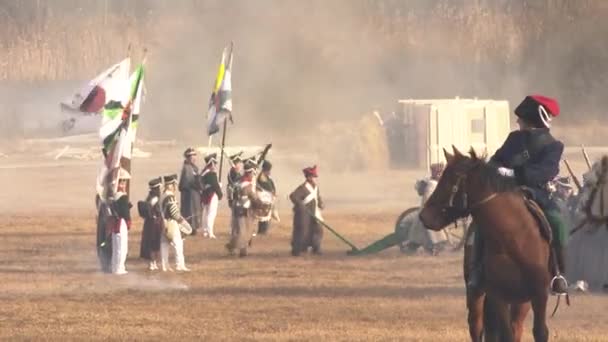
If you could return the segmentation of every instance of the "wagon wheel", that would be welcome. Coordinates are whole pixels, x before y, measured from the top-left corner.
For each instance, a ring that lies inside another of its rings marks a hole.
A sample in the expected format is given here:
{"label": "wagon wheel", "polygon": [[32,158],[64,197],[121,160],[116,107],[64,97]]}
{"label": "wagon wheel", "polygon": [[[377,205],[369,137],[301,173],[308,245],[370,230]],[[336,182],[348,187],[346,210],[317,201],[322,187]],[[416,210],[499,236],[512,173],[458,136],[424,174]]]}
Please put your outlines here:
{"label": "wagon wheel", "polygon": [[[415,212],[420,210],[420,207],[413,207],[406,210],[399,215],[396,221],[395,226],[395,231],[399,230],[398,229],[401,224],[406,224],[405,222],[401,222],[411,214]],[[402,253],[411,253],[412,251],[411,247],[412,248],[409,244],[409,240],[406,240],[399,243],[399,247]]]}

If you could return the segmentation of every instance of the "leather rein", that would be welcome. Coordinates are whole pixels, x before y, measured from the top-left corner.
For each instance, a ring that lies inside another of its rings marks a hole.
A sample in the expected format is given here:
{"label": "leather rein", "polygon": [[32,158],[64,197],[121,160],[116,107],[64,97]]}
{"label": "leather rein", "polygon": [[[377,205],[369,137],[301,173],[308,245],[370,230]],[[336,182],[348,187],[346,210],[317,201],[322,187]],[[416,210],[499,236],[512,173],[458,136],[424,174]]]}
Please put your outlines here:
{"label": "leather rein", "polygon": [[[483,205],[489,202],[498,196],[498,193],[494,192],[479,201],[469,205],[468,200],[468,196],[465,189],[467,175],[464,173],[457,173],[457,181],[452,187],[447,209],[458,211],[461,216],[468,216],[472,211],[477,209]],[[462,193],[462,207],[460,208],[456,207],[454,204],[456,197],[461,189],[461,185],[463,190]]]}

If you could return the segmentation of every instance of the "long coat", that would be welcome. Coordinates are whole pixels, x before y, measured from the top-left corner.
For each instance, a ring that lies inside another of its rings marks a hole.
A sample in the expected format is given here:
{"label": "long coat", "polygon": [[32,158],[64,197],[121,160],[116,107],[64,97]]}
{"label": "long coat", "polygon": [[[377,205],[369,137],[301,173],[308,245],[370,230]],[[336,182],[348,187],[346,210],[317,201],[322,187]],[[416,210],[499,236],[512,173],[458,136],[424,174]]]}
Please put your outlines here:
{"label": "long coat", "polygon": [[316,187],[317,195],[311,194],[311,190],[316,188],[306,182],[299,186],[291,193],[289,197],[294,206],[292,241],[292,255],[297,256],[302,252],[306,252],[309,246],[313,248],[313,252],[317,253],[321,253],[321,243],[323,236],[323,229],[317,221],[317,220],[310,215],[312,214],[320,218],[321,210],[324,206],[319,191],[318,187]]}
{"label": "long coat", "polygon": [[181,216],[186,219],[194,231],[198,230],[201,226],[202,215],[201,196],[201,190],[200,183],[198,179],[199,175],[199,170],[197,166],[189,162],[185,161],[182,169],[178,188],[180,192]]}
{"label": "long coat", "polygon": [[162,228],[162,219],[160,201],[160,197],[155,194],[149,194],[145,202],[145,212],[141,213],[144,220],[140,251],[140,257],[147,260],[151,260],[151,252],[160,252],[160,244]]}

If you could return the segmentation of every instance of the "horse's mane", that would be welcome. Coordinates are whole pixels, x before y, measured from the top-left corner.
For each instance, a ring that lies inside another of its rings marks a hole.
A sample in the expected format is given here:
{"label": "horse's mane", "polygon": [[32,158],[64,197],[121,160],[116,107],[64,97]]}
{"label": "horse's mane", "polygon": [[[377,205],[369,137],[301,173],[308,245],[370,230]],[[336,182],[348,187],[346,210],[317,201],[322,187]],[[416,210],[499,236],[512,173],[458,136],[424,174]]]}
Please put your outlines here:
{"label": "horse's mane", "polygon": [[507,177],[503,176],[498,173],[498,166],[487,160],[487,154],[480,155],[479,157],[472,147],[469,152],[470,160],[474,165],[476,167],[480,167],[479,177],[482,184],[489,187],[491,191],[500,192],[506,192],[515,190],[518,186],[515,179],[512,177]]}

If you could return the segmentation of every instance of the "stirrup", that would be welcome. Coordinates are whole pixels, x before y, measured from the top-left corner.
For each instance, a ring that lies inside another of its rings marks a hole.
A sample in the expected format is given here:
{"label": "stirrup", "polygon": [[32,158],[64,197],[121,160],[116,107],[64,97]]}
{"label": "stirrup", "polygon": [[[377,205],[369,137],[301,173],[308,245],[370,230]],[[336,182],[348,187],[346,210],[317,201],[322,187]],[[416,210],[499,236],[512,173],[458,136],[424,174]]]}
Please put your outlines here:
{"label": "stirrup", "polygon": [[[559,274],[552,278],[550,284],[550,288],[552,295],[563,296],[568,294],[567,290],[569,286],[567,281],[565,277],[563,275]],[[565,291],[563,292],[555,292],[554,289],[554,282],[558,280],[563,280],[563,281],[565,285]]]}
{"label": "stirrup", "polygon": [[[568,290],[568,283],[566,279],[561,274],[557,274],[557,275],[553,277],[550,283],[550,286],[551,294],[557,296],[557,299],[555,307],[550,317],[553,318],[555,315],[559,307],[560,303],[560,298],[565,297],[566,302],[567,306],[570,306],[570,300]],[[553,291],[553,286],[556,280],[562,280],[565,284],[565,292],[557,292]]]}

